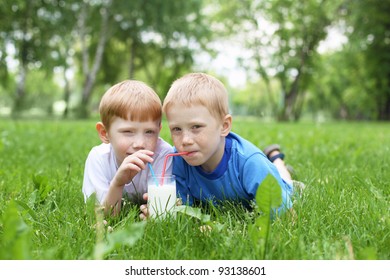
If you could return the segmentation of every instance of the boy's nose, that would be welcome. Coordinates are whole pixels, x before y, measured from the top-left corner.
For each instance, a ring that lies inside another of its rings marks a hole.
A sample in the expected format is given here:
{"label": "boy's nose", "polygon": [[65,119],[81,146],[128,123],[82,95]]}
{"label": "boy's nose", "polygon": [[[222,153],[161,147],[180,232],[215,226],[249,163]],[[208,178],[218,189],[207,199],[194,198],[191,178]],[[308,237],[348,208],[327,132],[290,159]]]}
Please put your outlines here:
{"label": "boy's nose", "polygon": [[183,133],[182,144],[184,145],[188,145],[193,143],[193,139],[191,133],[187,132],[185,132]]}
{"label": "boy's nose", "polygon": [[134,149],[145,149],[145,139],[142,137],[136,137],[134,140],[134,141],[132,145]]}

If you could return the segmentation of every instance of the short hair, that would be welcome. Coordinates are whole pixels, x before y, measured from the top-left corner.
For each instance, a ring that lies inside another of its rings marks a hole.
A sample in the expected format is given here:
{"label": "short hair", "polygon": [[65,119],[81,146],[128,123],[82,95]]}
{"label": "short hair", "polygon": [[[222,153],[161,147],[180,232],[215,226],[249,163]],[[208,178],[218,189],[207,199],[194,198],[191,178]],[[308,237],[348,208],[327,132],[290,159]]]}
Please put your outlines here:
{"label": "short hair", "polygon": [[107,129],[109,129],[114,117],[118,117],[132,121],[147,121],[151,120],[154,121],[161,120],[162,116],[162,106],[160,98],[152,88],[142,82],[134,80],[125,80],[116,84],[107,90],[100,101],[99,111],[102,122]]}
{"label": "short hair", "polygon": [[228,94],[226,89],[222,82],[217,79],[216,78],[204,73],[189,73],[173,82],[163,102],[163,112],[166,113],[170,106],[179,104],[184,106],[199,105],[205,106],[216,119],[222,119],[229,113],[228,98]]}

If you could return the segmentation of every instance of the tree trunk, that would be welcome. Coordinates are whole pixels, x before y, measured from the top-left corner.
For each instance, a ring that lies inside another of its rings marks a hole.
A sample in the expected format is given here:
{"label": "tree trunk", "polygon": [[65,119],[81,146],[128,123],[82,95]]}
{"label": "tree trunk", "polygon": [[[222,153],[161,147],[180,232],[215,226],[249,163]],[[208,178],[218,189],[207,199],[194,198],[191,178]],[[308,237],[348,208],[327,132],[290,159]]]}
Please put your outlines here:
{"label": "tree trunk", "polygon": [[383,104],[380,104],[380,109],[379,120],[386,121],[390,121],[390,96],[386,96],[386,97]]}
{"label": "tree trunk", "polygon": [[69,104],[71,92],[70,89],[70,83],[68,78],[66,74],[68,67],[67,62],[65,62],[64,71],[63,76],[65,85],[64,86],[64,98],[65,106],[63,114],[63,118],[67,118],[69,115]]}
{"label": "tree trunk", "polygon": [[31,15],[30,15],[32,8],[31,9],[32,4],[30,0],[27,3],[27,7],[25,11],[25,18],[23,22],[23,27],[22,31],[23,39],[22,39],[19,51],[19,63],[20,63],[17,83],[13,108],[12,112],[12,116],[15,117],[19,116],[19,115],[22,110],[24,106],[24,101],[26,94],[26,78],[28,70],[28,56],[29,48],[27,40],[27,34],[29,33],[31,22]]}
{"label": "tree trunk", "polygon": [[86,10],[88,4],[84,3],[80,16],[79,24],[80,26],[80,32],[83,57],[83,71],[85,78],[83,86],[82,97],[78,112],[80,118],[88,118],[90,113],[88,108],[92,93],[95,83],[97,74],[100,69],[101,64],[108,36],[109,14],[109,9],[111,5],[111,1],[108,1],[102,8],[101,12],[102,16],[102,20],[100,34],[98,43],[93,62],[92,69],[89,68],[89,54],[85,36],[86,32]]}
{"label": "tree trunk", "polygon": [[26,84],[26,80],[27,68],[25,64],[26,63],[22,61],[20,66],[19,69],[19,76],[16,89],[13,108],[12,112],[12,116],[15,117],[19,116],[19,115],[22,110],[24,105],[24,101],[26,93],[26,88],[25,90]]}
{"label": "tree trunk", "polygon": [[285,115],[285,119],[287,120],[291,120],[294,118],[295,112],[295,108],[294,106],[296,102],[299,90],[299,83],[301,75],[301,71],[299,71],[293,82],[290,91],[286,94],[285,107],[286,105]]}
{"label": "tree trunk", "polygon": [[282,85],[282,100],[281,108],[278,115],[278,121],[285,121],[296,120],[297,115],[295,105],[296,107],[296,101],[299,94],[299,83],[301,76],[301,69],[303,68],[304,60],[302,60],[302,65],[301,65],[297,75],[291,85],[290,89],[287,92],[287,88],[286,83],[287,82],[281,81]]}

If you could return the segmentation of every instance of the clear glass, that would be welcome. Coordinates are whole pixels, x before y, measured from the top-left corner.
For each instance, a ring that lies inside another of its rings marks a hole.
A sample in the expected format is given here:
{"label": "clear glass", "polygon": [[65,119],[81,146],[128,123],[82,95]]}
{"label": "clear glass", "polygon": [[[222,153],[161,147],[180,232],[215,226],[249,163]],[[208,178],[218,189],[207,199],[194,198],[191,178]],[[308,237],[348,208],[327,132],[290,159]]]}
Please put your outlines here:
{"label": "clear glass", "polygon": [[158,177],[148,176],[148,207],[149,217],[154,218],[166,218],[167,214],[174,215],[173,211],[175,207],[177,198],[176,193],[176,183],[174,174],[169,176],[162,177]]}

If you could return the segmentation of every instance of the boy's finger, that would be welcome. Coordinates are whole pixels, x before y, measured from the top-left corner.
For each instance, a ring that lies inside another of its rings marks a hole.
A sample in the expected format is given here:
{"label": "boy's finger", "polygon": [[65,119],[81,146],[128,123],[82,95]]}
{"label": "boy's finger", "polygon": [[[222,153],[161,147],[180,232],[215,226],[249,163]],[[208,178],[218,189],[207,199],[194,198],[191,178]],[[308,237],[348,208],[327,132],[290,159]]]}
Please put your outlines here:
{"label": "boy's finger", "polygon": [[147,220],[147,218],[142,212],[139,216],[141,220]]}
{"label": "boy's finger", "polygon": [[144,204],[140,206],[140,211],[146,215],[148,215],[148,211],[147,206],[148,205]]}
{"label": "boy's finger", "polygon": [[144,153],[140,151],[137,151],[137,152],[133,154],[128,156],[126,159],[135,163],[140,163],[142,162],[143,164],[147,162],[152,163],[153,161],[152,155],[149,155]]}
{"label": "boy's finger", "polygon": [[138,172],[142,169],[146,169],[146,165],[145,162],[146,162],[143,158],[137,157],[133,157],[133,155],[130,159],[130,155],[129,157],[125,159],[124,163],[128,166],[128,168],[132,170],[136,170]]}
{"label": "boy's finger", "polygon": [[149,150],[140,150],[136,152],[132,155],[138,155],[136,156],[141,155],[145,155],[151,157],[154,155],[154,152]]}
{"label": "boy's finger", "polygon": [[146,202],[148,199],[148,193],[144,193],[143,196],[143,198]]}

